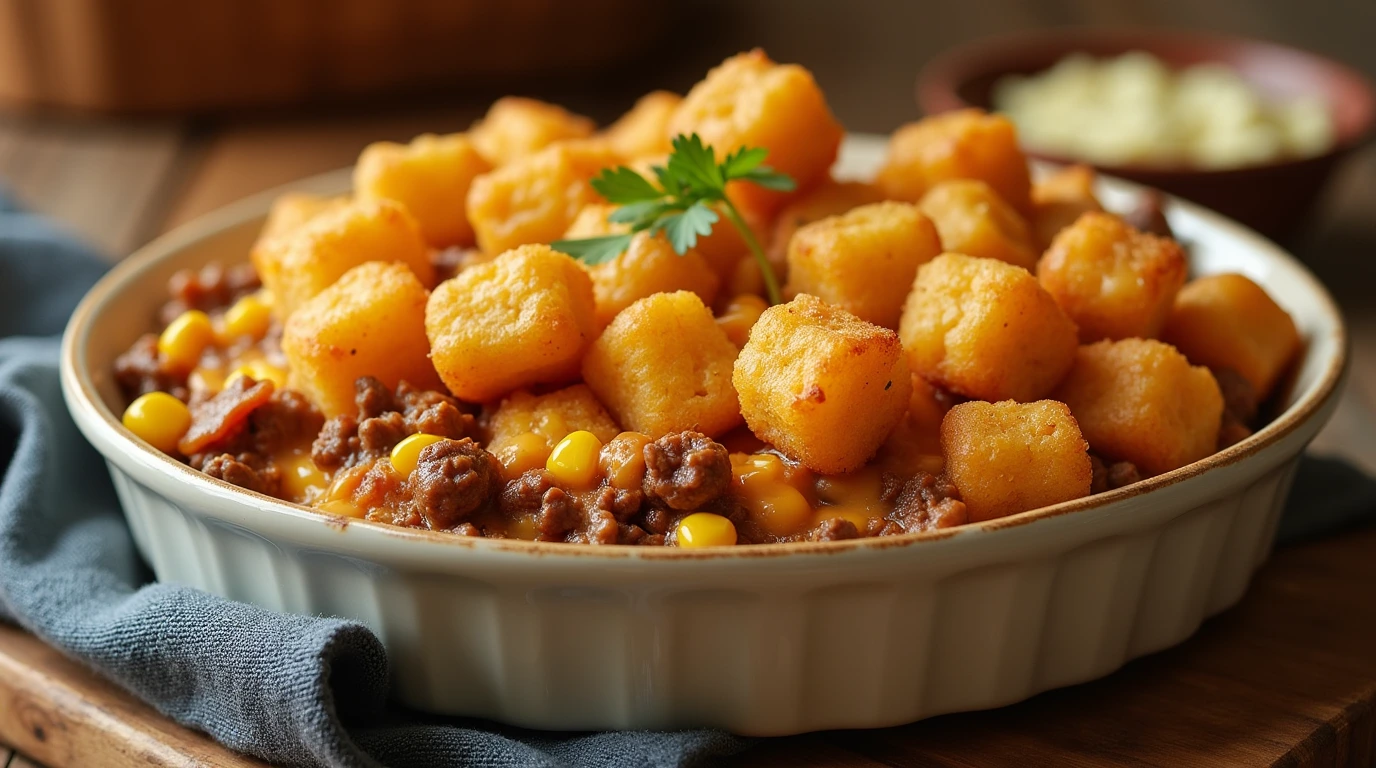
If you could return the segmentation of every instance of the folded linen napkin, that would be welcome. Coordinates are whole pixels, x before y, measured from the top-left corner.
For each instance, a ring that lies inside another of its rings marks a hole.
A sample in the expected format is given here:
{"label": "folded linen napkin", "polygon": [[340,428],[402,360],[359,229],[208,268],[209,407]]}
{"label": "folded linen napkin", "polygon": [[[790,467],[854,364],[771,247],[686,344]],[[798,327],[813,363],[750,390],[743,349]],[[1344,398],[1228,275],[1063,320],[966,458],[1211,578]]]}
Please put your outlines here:
{"label": "folded linen napkin", "polygon": [[[379,640],[361,624],[340,619],[291,616],[221,599],[186,587],[155,583],[136,553],[101,458],[82,438],[63,405],[58,378],[58,335],[76,302],[105,267],[80,244],[44,220],[16,210],[0,201],[0,618],[15,622],[112,679],[183,724],[202,730],[227,746],[280,765],[305,766],[689,766],[744,750],[752,741],[711,730],[566,734],[526,731],[485,722],[428,717],[387,706],[387,658]],[[1376,518],[1376,482],[1341,462],[1309,458],[1302,464],[1292,499],[1304,501],[1288,509],[1280,530],[1283,540],[1310,538]]]}

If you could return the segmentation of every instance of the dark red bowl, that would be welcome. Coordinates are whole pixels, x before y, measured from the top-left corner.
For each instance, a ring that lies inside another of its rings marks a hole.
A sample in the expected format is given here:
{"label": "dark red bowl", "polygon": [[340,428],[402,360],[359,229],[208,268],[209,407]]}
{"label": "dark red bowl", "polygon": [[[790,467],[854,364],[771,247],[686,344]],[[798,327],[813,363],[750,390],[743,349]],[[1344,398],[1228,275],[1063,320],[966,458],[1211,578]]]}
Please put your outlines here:
{"label": "dark red bowl", "polygon": [[[971,106],[990,108],[992,85],[1003,75],[1040,73],[1071,53],[1081,52],[1100,57],[1145,50],[1175,69],[1202,63],[1218,63],[1232,68],[1262,94],[1278,99],[1320,95],[1332,111],[1336,135],[1334,146],[1323,155],[1224,170],[1136,165],[1099,165],[1104,172],[1150,185],[1205,205],[1279,240],[1295,234],[1339,162],[1370,137],[1376,117],[1376,93],[1368,79],[1345,65],[1308,52],[1271,43],[1214,35],[1162,30],[1082,28],[1028,32],[977,40],[938,55],[919,74],[916,99],[926,115]],[[1059,162],[1074,162],[1074,158],[1031,152],[1036,157]]]}

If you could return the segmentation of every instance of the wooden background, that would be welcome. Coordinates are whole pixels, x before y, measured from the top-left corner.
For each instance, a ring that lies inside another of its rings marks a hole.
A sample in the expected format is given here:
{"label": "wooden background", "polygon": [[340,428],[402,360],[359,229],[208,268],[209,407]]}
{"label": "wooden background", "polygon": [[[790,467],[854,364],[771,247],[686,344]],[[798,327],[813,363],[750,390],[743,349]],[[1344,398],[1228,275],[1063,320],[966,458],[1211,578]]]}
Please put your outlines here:
{"label": "wooden background", "polygon": [[[768,743],[740,761],[787,765],[995,765],[1040,758],[1067,764],[1171,765],[1188,757],[1214,764],[1373,764],[1376,725],[1376,611],[1371,611],[1370,585],[1376,584],[1376,531],[1279,552],[1241,607],[1211,622],[1185,646],[1133,664],[1106,681],[1050,694],[996,713],[950,716],[883,732],[817,735]],[[839,118],[852,130],[886,132],[918,115],[911,91],[916,71],[935,52],[971,37],[1044,25],[1086,24],[1179,26],[1267,38],[1329,53],[1376,77],[1376,1],[1316,2],[1221,0],[993,0],[977,3],[763,0],[755,2],[695,4],[677,20],[662,53],[589,82],[537,77],[522,90],[607,121],[628,107],[639,93],[656,86],[682,91],[725,55],[759,44],[778,60],[802,62],[815,72]],[[256,191],[350,164],[364,144],[377,139],[405,140],[418,132],[460,130],[481,114],[494,92],[484,83],[455,83],[453,88],[418,99],[396,99],[236,114],[113,119],[45,114],[0,113],[0,179],[24,205],[60,220],[114,260],[178,223]],[[167,721],[22,633],[0,626],[0,739],[51,765],[248,764]],[[1342,169],[1307,232],[1288,245],[1329,284],[1346,310],[1354,341],[1353,373],[1337,414],[1314,449],[1344,456],[1376,474],[1376,150],[1369,148]],[[35,738],[31,720],[40,715],[68,725]]]}

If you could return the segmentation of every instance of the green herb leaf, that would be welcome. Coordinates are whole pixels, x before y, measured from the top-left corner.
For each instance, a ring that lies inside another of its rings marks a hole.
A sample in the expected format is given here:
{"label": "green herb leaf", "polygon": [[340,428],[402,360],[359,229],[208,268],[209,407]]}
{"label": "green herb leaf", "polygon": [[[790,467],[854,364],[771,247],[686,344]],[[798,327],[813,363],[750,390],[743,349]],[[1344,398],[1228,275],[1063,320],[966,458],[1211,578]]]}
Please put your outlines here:
{"label": "green herb leaf", "polygon": [[612,223],[629,224],[633,232],[640,231],[648,228],[661,216],[667,211],[676,210],[675,204],[661,200],[652,200],[633,203],[619,207],[608,216],[608,221]]}
{"label": "green herb leaf", "polygon": [[613,259],[625,252],[637,232],[662,233],[680,256],[698,244],[699,238],[711,234],[713,226],[724,216],[740,232],[761,270],[771,303],[781,301],[778,282],[760,245],[725,191],[729,181],[753,183],[770,190],[790,191],[797,187],[790,177],[763,164],[768,154],[767,149],[743,147],[731,152],[718,164],[714,148],[705,145],[697,134],[676,136],[671,143],[673,151],[663,166],[652,166],[653,181],[625,166],[604,170],[591,181],[592,187],[608,201],[620,206],[607,217],[609,222],[628,226],[629,233],[554,242],[552,247],[592,265]]}
{"label": "green herb leaf", "polygon": [[706,203],[698,201],[680,213],[662,218],[651,230],[652,232],[662,229],[677,254],[682,255],[696,246],[698,237],[710,235],[713,225],[721,218]]}
{"label": "green herb leaf", "polygon": [[687,137],[680,135],[674,138],[672,142],[673,151],[667,161],[667,171],[682,184],[701,194],[724,194],[725,182],[712,150],[704,146],[699,136],[695,133]]}
{"label": "green herb leaf", "polygon": [[723,174],[728,181],[743,178],[751,171],[761,165],[769,153],[766,149],[757,147],[753,148],[742,147],[735,152],[730,154],[722,164]]}
{"label": "green herb leaf", "polygon": [[792,178],[786,174],[780,173],[767,166],[760,166],[751,170],[739,177],[740,180],[752,182],[762,187],[775,191],[788,192],[796,189],[796,184]]}
{"label": "green herb leaf", "polygon": [[659,200],[665,193],[635,171],[625,166],[618,167],[604,170],[591,180],[592,188],[612,203],[623,205],[646,201]]}
{"label": "green herb leaf", "polygon": [[681,196],[684,191],[678,179],[671,174],[665,166],[652,166],[652,170],[655,174],[667,197],[673,198]]}
{"label": "green herb leaf", "polygon": [[626,251],[633,238],[633,234],[619,234],[586,238],[555,241],[549,245],[554,250],[567,254],[588,264],[599,264],[616,258]]}

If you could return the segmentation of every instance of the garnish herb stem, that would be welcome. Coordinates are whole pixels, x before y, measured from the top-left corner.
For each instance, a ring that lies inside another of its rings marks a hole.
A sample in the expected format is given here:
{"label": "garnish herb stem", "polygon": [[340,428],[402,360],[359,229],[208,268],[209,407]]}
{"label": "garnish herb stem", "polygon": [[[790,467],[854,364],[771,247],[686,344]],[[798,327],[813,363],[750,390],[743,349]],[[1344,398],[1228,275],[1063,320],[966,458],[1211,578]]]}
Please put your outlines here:
{"label": "garnish herb stem", "polygon": [[776,305],[782,303],[782,299],[776,275],[762,247],[755,236],[752,230],[729,199],[723,199],[721,203],[724,214],[739,231],[750,250],[760,270],[765,286],[770,305]]}
{"label": "garnish herb stem", "polygon": [[588,264],[600,264],[619,257],[628,248],[635,233],[648,232],[650,236],[663,235],[680,257],[696,246],[699,237],[710,235],[714,224],[724,215],[741,235],[757,263],[771,304],[782,302],[778,282],[767,256],[747,223],[727,195],[727,186],[733,182],[750,183],[775,192],[790,192],[796,189],[794,179],[763,164],[768,152],[763,148],[738,147],[718,163],[714,149],[705,145],[697,134],[675,136],[671,142],[672,150],[664,166],[652,166],[655,183],[625,165],[601,170],[590,182],[593,189],[618,208],[608,216],[608,223],[626,226],[620,234],[554,241],[550,246]]}

